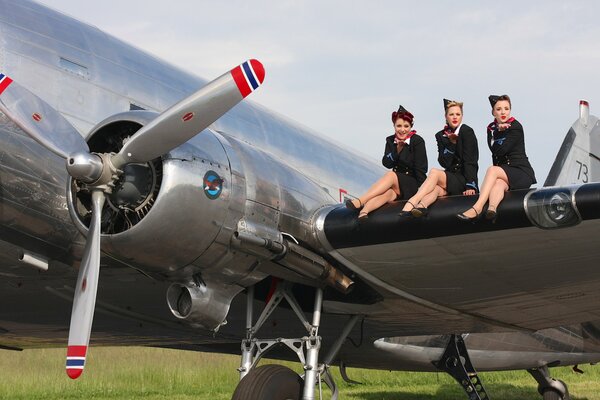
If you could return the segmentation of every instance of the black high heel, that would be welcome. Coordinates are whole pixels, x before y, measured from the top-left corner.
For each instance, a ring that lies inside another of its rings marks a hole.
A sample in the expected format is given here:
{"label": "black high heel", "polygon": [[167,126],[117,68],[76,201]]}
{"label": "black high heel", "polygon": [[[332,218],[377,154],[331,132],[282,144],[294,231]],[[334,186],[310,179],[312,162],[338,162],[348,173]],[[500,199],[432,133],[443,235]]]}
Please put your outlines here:
{"label": "black high heel", "polygon": [[358,200],[360,205],[357,207],[354,205],[353,200],[346,200],[345,205],[348,209],[360,211],[364,206],[360,200],[360,199],[357,198],[356,200]]}
{"label": "black high heel", "polygon": [[495,223],[497,218],[497,212],[496,208],[492,209],[489,209],[489,207],[485,214],[485,219],[490,221],[493,223]]}
{"label": "black high heel", "polygon": [[398,216],[403,217],[413,216],[412,212],[415,208],[415,205],[409,201],[407,201],[406,204],[410,204],[413,208],[411,210],[407,211],[402,210],[399,214],[398,212]]}
{"label": "black high heel", "polygon": [[465,212],[456,214],[457,218],[461,220],[462,221],[466,221],[474,223],[479,217],[480,219],[480,215],[474,207],[470,207],[467,211],[471,209],[473,209],[474,210],[476,214],[475,217],[469,217],[464,214],[464,213]]}
{"label": "black high heel", "polygon": [[[428,208],[426,207],[414,207],[411,211],[412,216],[417,218],[426,216],[428,213]],[[420,204],[424,204],[421,202],[417,203]]]}
{"label": "black high heel", "polygon": [[368,213],[364,212],[360,212],[358,216],[358,222],[361,223],[366,222],[366,221],[368,218]]}

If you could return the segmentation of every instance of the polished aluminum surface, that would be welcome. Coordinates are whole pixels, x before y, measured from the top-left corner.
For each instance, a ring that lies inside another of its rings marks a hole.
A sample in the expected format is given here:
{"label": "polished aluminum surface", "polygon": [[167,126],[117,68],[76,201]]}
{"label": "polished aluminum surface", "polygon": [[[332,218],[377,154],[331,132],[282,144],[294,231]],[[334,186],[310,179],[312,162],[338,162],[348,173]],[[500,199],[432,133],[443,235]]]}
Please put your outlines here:
{"label": "polished aluminum surface", "polygon": [[[231,289],[229,298],[205,316],[218,326],[229,308],[230,297],[267,277],[258,257],[232,249],[231,240],[242,217],[266,237],[286,233],[318,250],[327,250],[326,242],[318,240],[319,210],[339,204],[344,191],[357,196],[382,174],[385,169],[293,122],[249,102],[243,102],[190,141],[162,157],[164,176],[154,205],[138,224],[120,233],[102,236],[103,264],[98,306],[103,311],[94,325],[97,342],[108,344],[134,343],[198,348],[218,342],[229,343],[239,352],[239,337],[243,337],[245,308],[234,302],[217,339],[204,330],[192,330],[174,320],[163,300],[170,283],[189,283],[200,277],[207,286]],[[476,352],[507,351],[502,363],[489,363],[490,369],[531,367],[553,356],[565,363],[599,360],[600,314],[596,308],[599,279],[595,273],[598,251],[594,239],[599,224],[585,221],[572,230],[542,231],[536,228],[456,238],[452,237],[341,251],[332,255],[382,294],[380,302],[365,304],[324,299],[324,311],[320,333],[333,339],[350,313],[366,314],[364,345],[358,349],[344,344],[336,361],[344,360],[347,365],[394,369],[431,369],[429,357],[413,360],[410,352],[378,338],[456,332],[491,332],[470,335],[482,338],[481,345],[467,342]],[[199,89],[207,82],[160,61],[97,30],[32,2],[0,0],[0,68],[56,109],[85,137],[107,117],[118,123],[133,106],[159,113]],[[2,189],[0,221],[2,252],[0,302],[25,301],[0,314],[0,345],[30,347],[65,342],[64,311],[73,295],[74,270],[68,266],[81,258],[83,222],[70,219],[66,191],[68,183],[63,160],[24,135],[22,130],[0,113],[0,181]],[[15,246],[33,251],[51,259],[48,274],[41,278],[11,264]],[[210,169],[225,179],[218,199],[207,198],[202,179]],[[529,329],[541,329],[530,345],[531,332],[515,332],[513,336],[488,336],[508,329],[485,318],[526,325]],[[271,327],[280,336],[296,332],[286,311],[276,315],[279,325]],[[405,344],[433,354],[441,336],[428,336],[431,343],[412,338]],[[30,299],[37,296],[48,306],[43,318],[28,312],[35,307]],[[518,358],[516,354],[526,342],[531,353]],[[564,253],[565,232],[569,232],[569,252]],[[522,254],[537,255],[524,264]],[[152,118],[139,118],[140,127]],[[570,334],[554,337],[568,328]],[[52,29],[57,20],[63,29]]]}
{"label": "polished aluminum surface", "polygon": [[40,98],[16,82],[11,82],[0,94],[0,111],[10,116],[15,123],[37,141],[56,154],[65,159],[75,153],[88,153],[88,147],[80,135],[66,119],[51,106]]}
{"label": "polished aluminum surface", "polygon": [[200,132],[207,128],[230,109],[244,98],[233,77],[233,71],[229,71],[163,112],[155,119],[144,126],[126,142],[113,161],[118,168],[128,162],[147,162],[162,155],[186,142]]}
{"label": "polished aluminum surface", "polygon": [[71,153],[67,160],[67,170],[70,176],[87,183],[91,183],[97,181],[102,173],[103,166],[101,158],[97,155],[86,152],[81,153]]}

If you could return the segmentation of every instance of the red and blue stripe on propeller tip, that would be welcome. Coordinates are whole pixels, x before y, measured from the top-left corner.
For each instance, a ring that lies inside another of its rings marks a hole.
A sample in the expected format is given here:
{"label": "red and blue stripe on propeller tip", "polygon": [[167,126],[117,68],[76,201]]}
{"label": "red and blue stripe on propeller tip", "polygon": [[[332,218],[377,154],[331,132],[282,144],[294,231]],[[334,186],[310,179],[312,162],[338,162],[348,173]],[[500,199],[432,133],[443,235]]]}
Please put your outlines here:
{"label": "red and blue stripe on propeller tip", "polygon": [[0,94],[13,82],[11,78],[1,73],[0,74]]}
{"label": "red and blue stripe on propeller tip", "polygon": [[76,346],[68,346],[67,352],[66,365],[66,371],[68,376],[72,379],[77,379],[82,373],[84,368],[87,350],[87,346]]}
{"label": "red and blue stripe on propeller tip", "polygon": [[262,63],[254,59],[250,59],[230,71],[241,94],[244,98],[258,88],[263,83],[265,75],[265,71]]}

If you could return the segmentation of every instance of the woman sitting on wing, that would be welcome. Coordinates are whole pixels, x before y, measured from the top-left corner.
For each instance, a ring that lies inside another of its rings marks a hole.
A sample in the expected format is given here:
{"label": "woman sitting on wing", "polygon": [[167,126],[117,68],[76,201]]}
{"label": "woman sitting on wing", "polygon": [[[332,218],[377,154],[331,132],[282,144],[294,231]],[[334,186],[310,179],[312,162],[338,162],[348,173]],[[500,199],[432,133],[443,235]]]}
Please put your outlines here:
{"label": "woman sitting on wing", "polygon": [[526,189],[536,182],[536,178],[525,151],[525,147],[523,127],[515,118],[511,117],[511,101],[508,95],[496,96],[492,94],[489,98],[495,120],[488,125],[487,132],[488,145],[492,153],[493,165],[489,167],[486,173],[477,202],[469,209],[457,215],[460,220],[474,221],[480,216],[486,203],[489,202],[485,217],[490,220],[495,220],[497,213],[497,207],[504,197],[505,192],[512,189]]}
{"label": "woman sitting on wing", "polygon": [[472,128],[462,123],[463,115],[463,103],[444,99],[446,126],[435,135],[438,149],[438,161],[444,170],[432,168],[423,184],[419,188],[418,192],[407,201],[399,216],[408,216],[421,217],[427,213],[427,208],[441,196],[452,195],[475,195],[478,190],[477,182],[478,162],[478,146],[476,137]]}
{"label": "woman sitting on wing", "polygon": [[418,188],[426,179],[427,163],[426,150],[424,140],[413,129],[414,116],[400,105],[398,111],[392,112],[392,119],[396,133],[386,138],[386,144],[382,163],[387,168],[392,169],[370,187],[368,191],[357,199],[346,201],[346,208],[360,210],[359,220],[367,218],[368,213],[387,203],[400,199],[408,199],[416,193]]}

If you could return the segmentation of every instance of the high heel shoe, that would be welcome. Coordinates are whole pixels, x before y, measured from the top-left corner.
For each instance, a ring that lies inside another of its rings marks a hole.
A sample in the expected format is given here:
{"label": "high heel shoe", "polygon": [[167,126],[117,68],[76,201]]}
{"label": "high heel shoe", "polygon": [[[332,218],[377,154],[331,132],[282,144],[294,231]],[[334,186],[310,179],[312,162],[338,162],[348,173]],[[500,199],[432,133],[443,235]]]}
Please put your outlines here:
{"label": "high heel shoe", "polygon": [[345,204],[346,208],[353,210],[361,210],[364,206],[360,200],[359,198],[355,199],[359,201],[359,207],[356,207],[353,202],[353,200],[346,200]]}
{"label": "high heel shoe", "polygon": [[[426,207],[414,207],[411,211],[412,216],[417,218],[426,216],[428,213],[428,208]],[[417,203],[423,205],[423,203],[421,202]]]}
{"label": "high heel shoe", "polygon": [[476,212],[474,213],[477,214],[473,217],[469,217],[464,214],[464,213],[465,212],[456,214],[457,218],[463,221],[466,221],[474,223],[480,216],[480,214],[474,207],[470,207],[467,211],[471,209]]}
{"label": "high heel shoe", "polygon": [[488,206],[488,209],[485,214],[485,219],[490,221],[495,222],[497,217],[497,213],[496,208],[490,209]]}
{"label": "high heel shoe", "polygon": [[360,212],[358,216],[358,222],[361,223],[366,222],[366,221],[368,218],[368,213],[364,212]]}
{"label": "high heel shoe", "polygon": [[413,208],[412,209],[407,211],[403,210],[399,213],[398,212],[398,216],[403,217],[413,216],[412,211],[416,208],[414,204],[409,201],[407,201],[406,204],[410,204]]}

